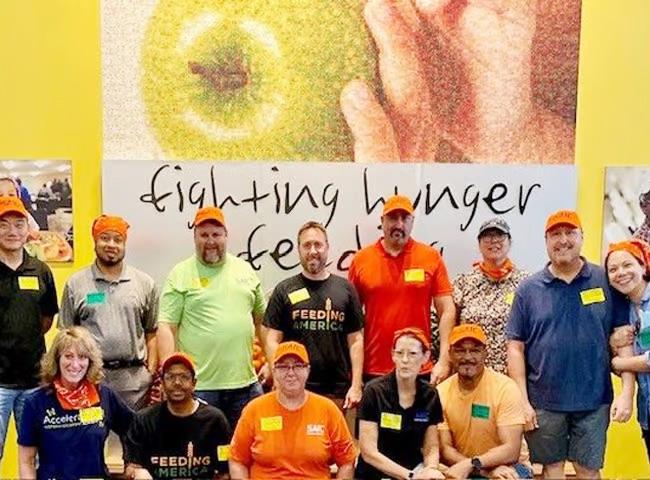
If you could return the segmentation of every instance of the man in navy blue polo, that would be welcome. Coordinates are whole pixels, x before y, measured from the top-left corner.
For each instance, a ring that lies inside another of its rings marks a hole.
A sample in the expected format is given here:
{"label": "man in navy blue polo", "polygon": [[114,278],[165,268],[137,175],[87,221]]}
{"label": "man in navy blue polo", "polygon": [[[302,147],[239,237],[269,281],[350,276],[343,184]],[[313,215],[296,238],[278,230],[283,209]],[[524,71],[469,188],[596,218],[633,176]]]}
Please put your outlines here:
{"label": "man in navy blue polo", "polygon": [[630,418],[634,384],[634,375],[623,375],[623,393],[613,403],[608,342],[613,330],[627,324],[625,299],[610,289],[604,269],[588,262],[580,255],[583,237],[579,216],[574,211],[558,211],[548,217],[545,232],[546,246],[550,262],[545,268],[523,281],[517,289],[506,331],[508,339],[508,371],[521,389],[525,404],[526,434],[532,462],[544,464],[544,478],[564,478],[564,464],[566,460],[572,461],[578,478],[599,478],[599,471],[603,465],[607,429],[610,420],[625,422]]}

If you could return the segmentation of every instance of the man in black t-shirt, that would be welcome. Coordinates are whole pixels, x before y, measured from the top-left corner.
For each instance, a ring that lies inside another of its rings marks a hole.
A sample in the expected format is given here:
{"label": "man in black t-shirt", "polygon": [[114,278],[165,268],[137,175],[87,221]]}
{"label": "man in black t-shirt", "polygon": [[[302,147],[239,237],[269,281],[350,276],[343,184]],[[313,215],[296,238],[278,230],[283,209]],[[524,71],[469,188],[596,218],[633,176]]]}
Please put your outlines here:
{"label": "man in black t-shirt", "polygon": [[39,385],[39,362],[45,350],[44,334],[50,329],[54,316],[58,311],[56,288],[51,271],[46,264],[28,255],[24,248],[29,231],[28,214],[21,200],[16,197],[0,197],[0,461],[12,410],[18,426],[26,396]]}
{"label": "man in black t-shirt", "polygon": [[138,413],[126,437],[125,454],[127,465],[126,474],[127,478],[176,478],[209,479],[226,477],[228,473],[229,444],[232,432],[224,414],[218,409],[194,397],[194,390],[196,385],[195,368],[190,358],[182,353],[175,353],[166,359],[162,367],[162,386],[167,400]]}
{"label": "man in black t-shirt", "polygon": [[293,340],[306,345],[311,361],[311,372],[307,384],[307,389],[334,399],[341,408],[354,408],[361,399],[363,358],[363,314],[361,305],[353,286],[344,278],[331,274],[326,268],[329,245],[325,228],[318,222],[308,222],[299,229],[297,240],[302,272],[279,283],[274,290],[267,307],[263,323],[269,329],[266,338],[266,356],[272,359],[279,342]]}

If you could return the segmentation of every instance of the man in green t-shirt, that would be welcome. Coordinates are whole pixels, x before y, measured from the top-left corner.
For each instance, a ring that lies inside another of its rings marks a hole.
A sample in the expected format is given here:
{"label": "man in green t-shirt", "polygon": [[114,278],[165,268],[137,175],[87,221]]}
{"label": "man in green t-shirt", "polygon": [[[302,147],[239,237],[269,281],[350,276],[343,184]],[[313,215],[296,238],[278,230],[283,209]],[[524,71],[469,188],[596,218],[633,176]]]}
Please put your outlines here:
{"label": "man in green t-shirt", "polygon": [[[231,425],[236,425],[242,409],[249,401],[263,392],[252,364],[253,338],[264,314],[265,302],[260,282],[249,263],[226,252],[228,233],[223,213],[218,207],[205,207],[198,210],[194,222],[195,254],[174,266],[166,279],[161,296],[159,316],[158,343],[161,360],[178,350],[189,354],[197,364],[197,384],[196,395],[224,412]],[[260,375],[264,381],[268,370],[265,365]]]}

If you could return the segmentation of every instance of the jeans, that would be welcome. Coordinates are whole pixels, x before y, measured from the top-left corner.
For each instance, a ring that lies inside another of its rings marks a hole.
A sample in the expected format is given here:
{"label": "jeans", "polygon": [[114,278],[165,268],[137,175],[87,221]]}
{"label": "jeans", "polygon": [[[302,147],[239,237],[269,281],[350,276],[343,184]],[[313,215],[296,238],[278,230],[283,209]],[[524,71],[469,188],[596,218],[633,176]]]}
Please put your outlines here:
{"label": "jeans", "polygon": [[263,389],[258,381],[248,386],[236,389],[220,390],[204,390],[195,392],[196,396],[209,404],[218,408],[224,413],[233,431],[234,430],[245,405],[252,399],[262,395]]}
{"label": "jeans", "polygon": [[18,430],[26,397],[38,388],[24,389],[12,389],[0,387],[0,461],[2,458],[5,441],[11,415],[13,413],[17,430]]}

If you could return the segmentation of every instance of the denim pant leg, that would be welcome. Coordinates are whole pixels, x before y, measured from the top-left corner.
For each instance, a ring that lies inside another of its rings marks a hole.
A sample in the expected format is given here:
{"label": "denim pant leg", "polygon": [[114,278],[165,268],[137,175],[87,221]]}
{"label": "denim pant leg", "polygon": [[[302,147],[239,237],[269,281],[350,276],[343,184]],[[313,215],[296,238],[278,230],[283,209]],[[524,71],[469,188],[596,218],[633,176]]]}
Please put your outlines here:
{"label": "denim pant leg", "polygon": [[224,404],[228,405],[224,411],[233,431],[234,431],[243,409],[251,400],[262,395],[263,393],[263,389],[260,383],[256,381],[249,386],[240,389],[223,391],[224,397]]}
{"label": "denim pant leg", "polygon": [[23,390],[17,389],[11,389],[0,387],[0,460],[2,458],[6,436],[9,425],[9,423],[16,399],[18,398]]}

